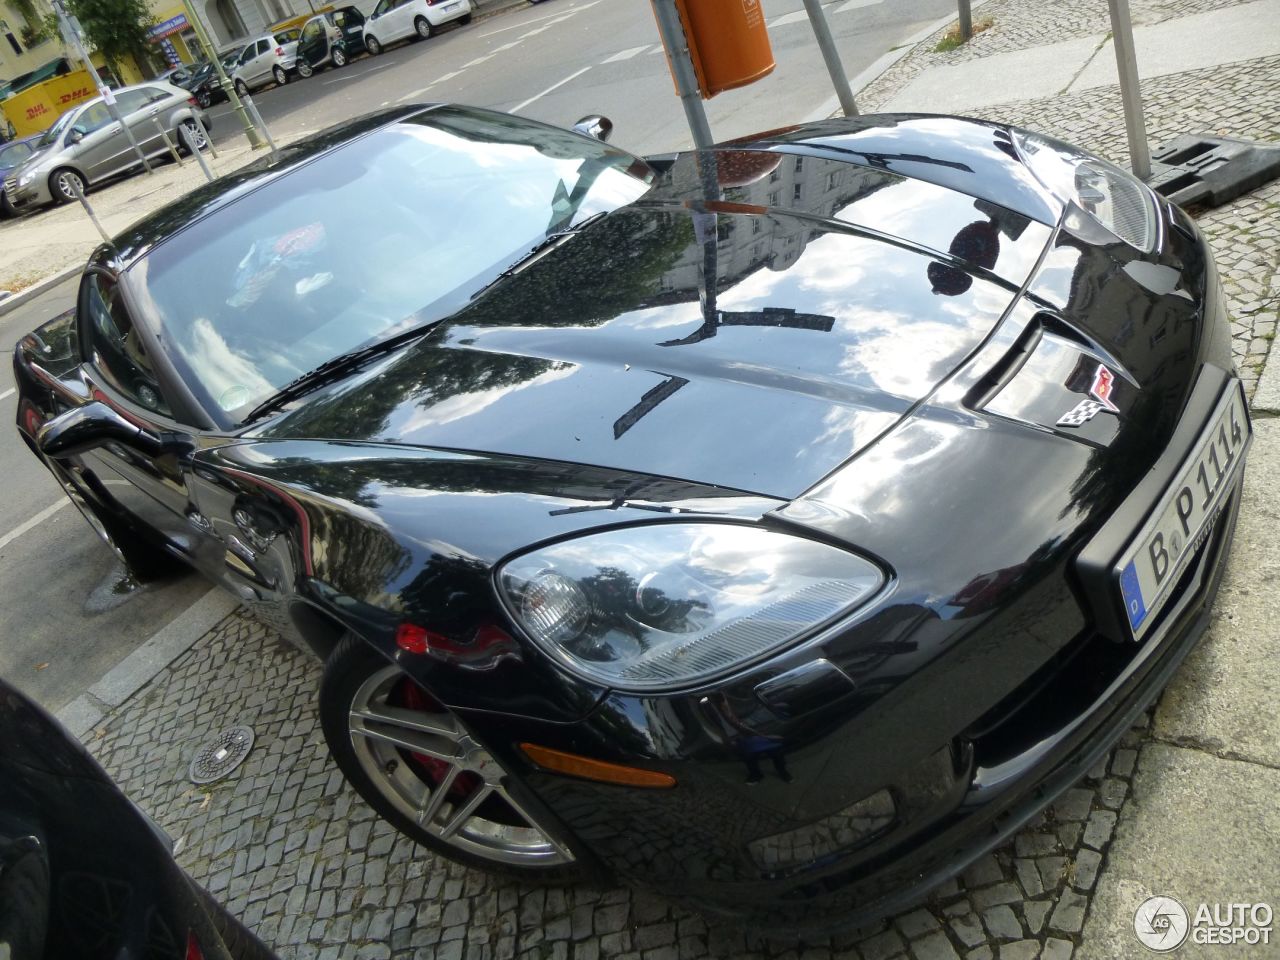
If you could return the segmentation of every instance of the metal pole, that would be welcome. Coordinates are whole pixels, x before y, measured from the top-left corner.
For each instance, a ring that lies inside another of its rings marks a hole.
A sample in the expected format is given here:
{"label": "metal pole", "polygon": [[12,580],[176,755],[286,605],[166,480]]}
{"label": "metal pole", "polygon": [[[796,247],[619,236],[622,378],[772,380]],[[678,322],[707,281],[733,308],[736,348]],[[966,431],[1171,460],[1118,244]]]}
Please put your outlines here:
{"label": "metal pole", "polygon": [[182,161],[179,153],[160,121],[157,117],[152,117],[152,121],[163,140],[175,162],[182,167]]}
{"label": "metal pole", "polygon": [[193,110],[190,115],[203,136],[212,157],[216,159],[218,155],[215,145],[197,110]]}
{"label": "metal pole", "polygon": [[972,37],[972,24],[971,5],[970,0],[958,0],[958,22],[961,39],[965,42],[969,41]]}
{"label": "metal pole", "polygon": [[188,19],[194,28],[201,43],[207,51],[222,88],[227,94],[240,119],[247,139],[252,149],[259,149],[265,145],[258,132],[254,127],[222,65],[221,59],[218,55],[201,18],[196,14],[193,0],[186,0],[185,6]]}
{"label": "metal pole", "polygon": [[79,185],[73,182],[73,187],[77,199],[84,209],[91,221],[107,244],[111,244],[112,240],[99,221],[93,211],[92,208]]}
{"label": "metal pole", "polygon": [[651,0],[661,39],[672,68],[678,92],[684,108],[695,146],[699,149],[709,149],[715,142],[707,119],[683,26],[673,0]]}
{"label": "metal pole", "polygon": [[1129,4],[1128,0],[1108,0],[1119,78],[1119,82],[1124,108],[1127,138],[1133,173],[1145,181],[1151,177],[1151,159],[1146,134],[1144,112],[1139,83]]}
{"label": "metal pole", "polygon": [[819,47],[845,116],[858,116],[858,110],[852,90],[850,86],[820,0],[804,0],[804,4]]}
{"label": "metal pole", "polygon": [[279,152],[277,147],[251,96],[247,94],[242,99],[245,106],[253,118],[254,122],[266,139],[270,149],[273,159],[278,159]]}
{"label": "metal pole", "polygon": [[58,19],[63,39],[72,46],[90,74],[105,105],[114,122],[120,126],[133,151],[149,175],[155,172],[136,141],[130,128],[125,122],[118,109],[113,92],[104,85],[84,46],[80,36],[78,21],[73,24],[63,7],[61,0],[54,0],[53,6]]}
{"label": "metal pole", "polygon": [[179,132],[189,150],[196,159],[205,175],[208,181],[213,181],[215,178],[208,164],[196,143],[193,135],[189,127],[184,124],[179,127]]}

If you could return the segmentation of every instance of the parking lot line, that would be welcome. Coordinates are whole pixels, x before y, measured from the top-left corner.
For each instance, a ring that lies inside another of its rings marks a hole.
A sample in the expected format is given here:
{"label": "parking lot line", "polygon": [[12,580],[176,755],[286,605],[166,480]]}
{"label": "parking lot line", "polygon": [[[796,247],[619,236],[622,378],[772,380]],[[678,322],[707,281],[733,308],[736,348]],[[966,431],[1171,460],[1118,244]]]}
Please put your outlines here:
{"label": "parking lot line", "polygon": [[0,394],[0,400],[3,400],[14,394],[16,392],[16,388],[9,388]]}
{"label": "parking lot line", "polygon": [[486,33],[480,34],[480,38],[486,38],[495,35],[499,33],[521,28],[540,21],[554,18],[558,18],[566,16],[566,11],[559,11],[559,12],[523,21],[521,23],[495,29]]}
{"label": "parking lot line", "polygon": [[514,114],[546,95],[575,79],[591,69],[590,65],[568,76],[512,108],[509,112]]}
{"label": "parking lot line", "polygon": [[32,529],[57,512],[70,504],[69,498],[64,498],[39,512],[17,527],[0,537],[0,550],[22,535]]}

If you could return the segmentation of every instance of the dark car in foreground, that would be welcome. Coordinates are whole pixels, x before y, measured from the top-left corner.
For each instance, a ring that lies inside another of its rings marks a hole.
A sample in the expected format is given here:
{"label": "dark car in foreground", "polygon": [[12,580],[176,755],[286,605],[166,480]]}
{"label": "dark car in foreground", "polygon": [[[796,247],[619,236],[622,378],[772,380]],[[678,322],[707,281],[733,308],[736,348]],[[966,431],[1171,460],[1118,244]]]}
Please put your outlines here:
{"label": "dark car in foreground", "polygon": [[203,889],[190,880],[173,860],[170,839],[124,795],[88,752],[39,706],[0,679],[0,955],[9,960],[96,960],[107,957],[158,960],[270,960],[274,955]]}
{"label": "dark car in foreground", "polygon": [[77,308],[28,335],[16,348],[19,431],[91,522],[139,573],[164,571],[176,556],[204,571],[325,664],[319,711],[332,754],[351,783],[391,822],[425,846],[465,863],[543,881],[610,875],[775,931],[848,925],[903,907],[1009,835],[1082,775],[1150,703],[1203,631],[1234,527],[1250,430],[1214,266],[1193,220],[1116,167],[1050,139],[991,123],[923,115],[869,116],[797,127],[699,152],[641,159],[586,136],[502,114],[440,104],[391,109],[321,134],[186,196],[100,248],[86,267]]}

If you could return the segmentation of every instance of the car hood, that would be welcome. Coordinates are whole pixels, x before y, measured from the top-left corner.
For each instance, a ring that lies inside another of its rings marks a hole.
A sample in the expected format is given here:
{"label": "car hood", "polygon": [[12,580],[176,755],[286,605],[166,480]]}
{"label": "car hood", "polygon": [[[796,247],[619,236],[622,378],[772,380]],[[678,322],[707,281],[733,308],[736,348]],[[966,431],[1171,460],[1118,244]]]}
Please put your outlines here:
{"label": "car hood", "polygon": [[[590,464],[791,499],[804,491],[887,431],[982,343],[1014,299],[1051,236],[1049,227],[997,205],[945,187],[868,166],[776,152],[732,150],[680,158],[664,170],[644,200],[597,221],[533,264],[491,286],[410,348],[257,428],[255,436],[388,442]],[[707,176],[716,179],[707,202]]]}

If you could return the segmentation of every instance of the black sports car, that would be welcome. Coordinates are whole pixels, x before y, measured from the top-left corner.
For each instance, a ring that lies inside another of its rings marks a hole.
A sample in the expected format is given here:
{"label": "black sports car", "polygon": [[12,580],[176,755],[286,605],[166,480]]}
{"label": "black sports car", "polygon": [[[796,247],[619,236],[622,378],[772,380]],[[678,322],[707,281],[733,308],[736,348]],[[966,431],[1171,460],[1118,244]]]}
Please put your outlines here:
{"label": "black sports car", "polygon": [[640,159],[584,135],[482,110],[442,105],[392,109],[316,136],[174,203],[97,250],[85,271],[77,309],[42,326],[16,349],[20,431],[98,530],[142,574],[161,572],[176,556],[206,572],[326,664],[319,709],[331,751],[348,779],[387,819],[426,846],[466,863],[543,879],[609,874],[775,930],[854,923],[902,907],[1003,839],[1084,773],[1155,696],[1203,630],[1231,538],[1250,429],[1214,267],[1193,221],[1120,169],[1048,138],[985,122],[921,115],[870,116],[798,127],[696,153]]}

